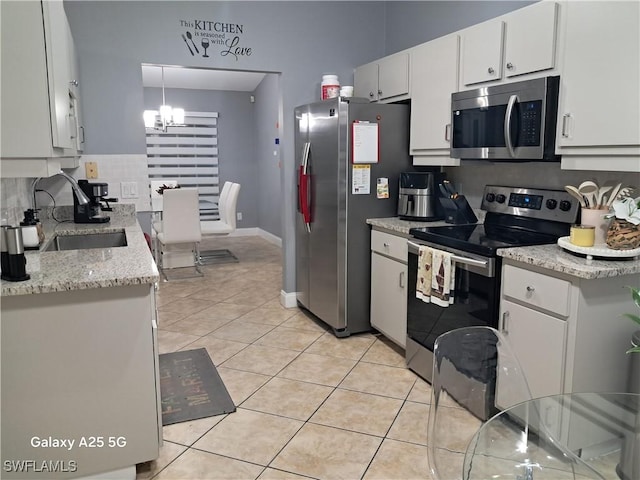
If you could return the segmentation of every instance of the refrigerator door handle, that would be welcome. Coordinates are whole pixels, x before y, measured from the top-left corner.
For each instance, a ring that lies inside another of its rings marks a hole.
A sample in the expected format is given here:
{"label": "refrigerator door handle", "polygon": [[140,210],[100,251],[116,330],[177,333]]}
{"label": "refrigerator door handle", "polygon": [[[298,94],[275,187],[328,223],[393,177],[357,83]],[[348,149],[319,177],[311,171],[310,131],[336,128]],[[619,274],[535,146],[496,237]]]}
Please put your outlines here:
{"label": "refrigerator door handle", "polygon": [[311,231],[310,225],[311,223],[311,213],[309,197],[309,184],[310,178],[309,169],[310,147],[310,143],[305,141],[302,154],[302,160],[299,169],[298,189],[299,199],[299,209],[303,216],[303,218],[307,232]]}

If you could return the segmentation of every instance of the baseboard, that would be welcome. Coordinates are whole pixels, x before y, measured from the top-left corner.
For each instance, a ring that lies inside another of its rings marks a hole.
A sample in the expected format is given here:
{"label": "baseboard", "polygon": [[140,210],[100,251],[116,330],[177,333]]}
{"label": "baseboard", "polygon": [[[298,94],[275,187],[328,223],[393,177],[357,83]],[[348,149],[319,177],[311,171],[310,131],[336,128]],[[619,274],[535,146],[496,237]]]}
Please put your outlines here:
{"label": "baseboard", "polygon": [[283,290],[281,290],[280,297],[280,302],[283,307],[288,308],[297,308],[297,292],[286,292]]}

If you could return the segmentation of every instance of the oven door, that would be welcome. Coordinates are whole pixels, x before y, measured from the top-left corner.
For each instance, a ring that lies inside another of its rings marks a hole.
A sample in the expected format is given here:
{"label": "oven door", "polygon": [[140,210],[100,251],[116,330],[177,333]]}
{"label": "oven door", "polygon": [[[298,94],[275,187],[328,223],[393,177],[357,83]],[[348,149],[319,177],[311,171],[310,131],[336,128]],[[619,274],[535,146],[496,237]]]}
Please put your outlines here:
{"label": "oven door", "polygon": [[[470,326],[489,326],[497,328],[499,312],[500,278],[500,257],[494,258],[477,255],[423,241],[411,240],[408,245],[407,334],[406,351],[406,359],[408,367],[430,382],[432,378],[434,342],[439,335],[458,328]],[[419,245],[427,245],[434,248],[452,253],[456,278],[453,304],[446,307],[441,307],[432,303],[427,303],[416,297],[416,291]]]}

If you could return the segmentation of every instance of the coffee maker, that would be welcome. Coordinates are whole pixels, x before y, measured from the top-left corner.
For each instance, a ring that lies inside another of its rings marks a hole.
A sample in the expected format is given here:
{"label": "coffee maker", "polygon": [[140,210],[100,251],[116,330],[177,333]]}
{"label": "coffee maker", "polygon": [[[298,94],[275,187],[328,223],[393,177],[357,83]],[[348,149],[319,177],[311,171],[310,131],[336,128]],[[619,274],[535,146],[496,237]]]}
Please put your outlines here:
{"label": "coffee maker", "polygon": [[114,202],[118,199],[110,198],[106,198],[108,195],[108,184],[97,182],[91,183],[86,180],[78,180],[78,185],[82,191],[86,194],[89,199],[89,203],[84,205],[80,204],[74,191],[73,193],[74,207],[74,223],[106,223],[110,221],[110,217],[102,214],[103,211],[113,211],[108,202]]}
{"label": "coffee maker", "polygon": [[436,186],[440,181],[443,175],[439,172],[404,172],[400,174],[399,184],[398,213],[399,218],[414,221],[431,221],[440,220],[444,218],[441,205],[438,199],[439,195]]}

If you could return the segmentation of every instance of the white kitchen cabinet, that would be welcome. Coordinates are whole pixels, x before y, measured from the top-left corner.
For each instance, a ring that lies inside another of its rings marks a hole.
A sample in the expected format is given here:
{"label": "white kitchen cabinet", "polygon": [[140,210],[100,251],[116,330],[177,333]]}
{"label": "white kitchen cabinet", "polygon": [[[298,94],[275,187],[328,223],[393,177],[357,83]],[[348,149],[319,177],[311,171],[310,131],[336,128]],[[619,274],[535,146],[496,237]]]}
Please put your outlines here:
{"label": "white kitchen cabinet", "polygon": [[461,76],[463,85],[467,86],[479,83],[498,80],[502,79],[502,54],[504,35],[504,21],[490,21],[471,27],[462,34]]}
{"label": "white kitchen cabinet", "polygon": [[562,50],[563,59],[556,153],[562,155],[562,168],[589,170],[625,171],[640,172],[640,116],[637,111],[640,101],[640,3],[619,1],[569,2],[564,7],[565,32]]}
{"label": "white kitchen cabinet", "polygon": [[[592,279],[579,278],[508,259],[503,261],[500,328],[519,360],[534,398],[557,394],[578,392],[627,391],[629,374],[629,356],[624,352],[629,348],[631,337],[637,326],[622,315],[635,309],[629,290],[624,286],[638,283],[636,276],[621,276]],[[550,399],[542,402],[541,419],[555,438],[574,450],[598,445],[611,440],[611,434],[605,429],[583,432],[580,427],[581,423],[574,415],[566,415],[560,403]],[[500,405],[501,398],[511,399],[512,392],[500,390],[500,376],[498,375],[496,401]]]}
{"label": "white kitchen cabinet", "polygon": [[[501,312],[500,329],[509,341],[510,345],[517,355],[525,370],[527,380],[534,398],[556,394],[563,391],[563,371],[566,330],[566,320],[557,318],[507,300],[503,299],[501,305]],[[527,399],[519,398],[502,404],[511,405]],[[544,355],[540,355],[540,345],[544,345]],[[514,392],[501,392],[511,397]]]}
{"label": "white kitchen cabinet", "polygon": [[494,82],[530,73],[552,69],[556,67],[556,59],[558,4],[550,1],[544,1],[518,10],[493,20],[487,21],[464,30],[461,34],[462,39],[461,70],[461,85],[464,87],[487,82]]}
{"label": "white kitchen cabinet", "polygon": [[371,325],[396,344],[404,348],[406,343],[407,315],[407,239],[403,237],[373,230],[371,238]]}
{"label": "white kitchen cabinet", "polygon": [[401,52],[383,58],[375,62],[360,66],[355,69],[354,76],[354,96],[359,97],[368,98],[372,101],[396,101],[408,98],[409,92],[409,54],[406,52]]}
{"label": "white kitchen cabinet", "polygon": [[77,92],[72,90],[73,52],[71,35],[62,1],[31,2],[1,2],[1,85],[2,103],[1,108],[2,176],[43,176],[59,167],[59,160],[54,160],[55,165],[49,168],[47,159],[73,156],[77,154],[75,142],[76,132],[76,121],[74,117],[79,99]]}
{"label": "white kitchen cabinet", "polygon": [[637,283],[637,279],[627,276],[593,279],[583,279],[504,259],[501,287],[501,328],[511,343],[512,348],[518,356],[534,396],[587,391],[626,391],[629,358],[625,353],[636,325],[622,317],[623,313],[634,311],[629,291],[625,286]]}
{"label": "white kitchen cabinet", "polygon": [[459,35],[450,35],[419,45],[411,50],[411,86],[410,153],[413,157],[413,165],[460,165],[460,159],[450,158],[451,120],[451,94],[457,90],[458,82],[458,65]]}
{"label": "white kitchen cabinet", "polygon": [[[39,465],[45,461],[76,462],[77,470],[73,477],[82,477],[129,467],[157,458],[161,441],[160,387],[158,370],[157,323],[153,286],[147,284],[28,295],[7,296],[2,298],[2,436],[12,441],[3,443],[2,461],[32,459]],[[74,449],[33,448],[30,443],[32,437],[49,438],[75,439]],[[91,437],[102,437],[105,446],[99,448],[83,448],[78,444],[83,437],[89,442]],[[69,478],[69,473],[47,472],[42,478]],[[11,478],[33,478],[33,472],[13,473]],[[110,437],[118,442],[117,446],[108,446]]]}

